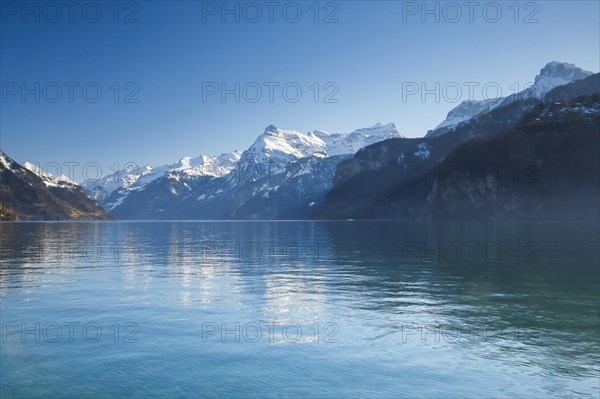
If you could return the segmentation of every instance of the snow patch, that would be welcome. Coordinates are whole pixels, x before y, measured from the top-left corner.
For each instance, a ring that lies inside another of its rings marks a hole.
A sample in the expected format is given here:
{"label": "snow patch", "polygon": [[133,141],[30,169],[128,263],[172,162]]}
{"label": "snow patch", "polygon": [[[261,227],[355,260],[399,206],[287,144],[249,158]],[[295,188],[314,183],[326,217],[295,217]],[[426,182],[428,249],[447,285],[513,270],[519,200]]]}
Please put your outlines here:
{"label": "snow patch", "polygon": [[0,163],[7,169],[12,171],[11,165],[8,157],[0,150]]}
{"label": "snow patch", "polygon": [[54,187],[77,186],[77,184],[66,176],[65,175],[61,175],[57,177],[47,172],[45,172],[36,165],[28,162],[24,162],[22,166],[26,169],[37,175],[44,183],[47,187]]}
{"label": "snow patch", "polygon": [[417,151],[413,154],[416,156],[424,160],[429,158],[430,155],[430,151],[429,151],[426,143],[420,143],[418,144],[417,145]]}

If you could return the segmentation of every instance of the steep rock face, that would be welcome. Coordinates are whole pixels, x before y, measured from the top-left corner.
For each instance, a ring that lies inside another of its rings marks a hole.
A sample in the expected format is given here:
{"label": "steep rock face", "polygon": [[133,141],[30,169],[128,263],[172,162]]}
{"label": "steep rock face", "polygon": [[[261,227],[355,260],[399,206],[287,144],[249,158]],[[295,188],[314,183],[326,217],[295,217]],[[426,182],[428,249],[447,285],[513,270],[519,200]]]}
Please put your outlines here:
{"label": "steep rock face", "polygon": [[88,198],[84,193],[82,188],[64,176],[56,177],[42,171],[34,165],[25,162],[23,167],[10,158],[0,150],[0,220],[103,220],[112,218],[96,202]]}

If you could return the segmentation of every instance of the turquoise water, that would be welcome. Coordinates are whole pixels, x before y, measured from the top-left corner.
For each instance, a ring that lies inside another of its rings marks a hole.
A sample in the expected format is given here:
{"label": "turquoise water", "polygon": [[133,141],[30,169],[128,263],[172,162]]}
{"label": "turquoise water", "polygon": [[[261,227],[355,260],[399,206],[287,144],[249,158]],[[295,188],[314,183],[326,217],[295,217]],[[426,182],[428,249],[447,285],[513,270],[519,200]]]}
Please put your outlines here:
{"label": "turquoise water", "polygon": [[0,281],[2,331],[0,379],[2,397],[144,397],[153,396],[202,397],[600,397],[599,233],[597,223],[470,223],[314,222],[111,222],[107,223],[0,223],[2,251]]}

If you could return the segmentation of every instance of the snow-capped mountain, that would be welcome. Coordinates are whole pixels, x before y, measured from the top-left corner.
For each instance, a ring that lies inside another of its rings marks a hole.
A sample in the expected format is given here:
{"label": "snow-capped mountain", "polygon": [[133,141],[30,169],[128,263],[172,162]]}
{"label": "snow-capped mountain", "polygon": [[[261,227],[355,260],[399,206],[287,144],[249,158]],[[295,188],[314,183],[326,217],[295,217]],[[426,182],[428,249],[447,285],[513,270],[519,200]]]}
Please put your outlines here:
{"label": "snow-capped mountain", "polygon": [[8,170],[13,171],[14,171],[15,167],[19,166],[16,162],[11,159],[1,150],[0,151],[0,166]]}
{"label": "snow-capped mountain", "polygon": [[55,176],[48,172],[44,171],[37,166],[29,162],[24,162],[22,165],[24,168],[32,172],[38,176],[42,180],[46,186],[51,187],[56,187],[73,188],[78,185],[66,176],[65,175]]}
{"label": "snow-capped mountain", "polygon": [[348,154],[352,154],[368,145],[390,138],[401,137],[393,123],[383,125],[379,123],[371,127],[359,129],[347,134],[341,133],[335,133],[331,134],[324,131],[318,130],[305,134],[294,130],[282,130],[270,124],[249,149],[242,154],[242,162],[241,167],[246,168],[252,163],[262,165],[269,165],[271,173],[277,173],[283,171],[289,163],[298,159],[315,155],[324,157]]}
{"label": "snow-capped mountain", "polygon": [[237,179],[228,179],[229,190],[235,190],[235,185],[240,182],[240,175],[245,180],[257,179],[267,175],[274,175],[284,172],[292,162],[308,157],[328,157],[354,153],[367,145],[390,138],[401,137],[392,122],[383,126],[379,123],[369,128],[359,129],[348,134],[336,133],[332,134],[318,130],[304,134],[298,131],[280,129],[272,125],[268,126],[249,148],[244,152],[236,151],[215,156],[202,155],[195,158],[187,156],[174,163],[155,167],[147,165],[140,168],[129,167],[97,180],[84,182],[83,186],[90,197],[101,202],[106,209],[111,211],[123,204],[131,193],[142,191],[151,183],[162,180],[181,183],[170,187],[169,192],[178,196],[182,189],[185,193],[202,184],[206,184],[208,180],[226,176],[233,173]]}
{"label": "snow-capped mountain", "polygon": [[[356,211],[356,200],[367,208],[375,203],[369,193],[384,193],[383,198],[402,192],[402,201],[412,198],[421,203],[428,189],[421,192],[405,181],[406,190],[398,190],[396,165],[423,164],[425,170],[432,170],[455,150],[477,137],[481,140],[518,127],[572,115],[574,119],[585,119],[598,114],[597,102],[580,105],[581,97],[597,96],[600,89],[600,74],[593,75],[570,64],[551,62],[543,68],[532,86],[511,96],[489,100],[464,102],[449,112],[448,118],[426,137],[415,139],[402,138],[392,123],[359,129],[349,133],[330,133],[320,130],[305,133],[268,126],[243,153],[239,151],[213,156],[184,157],[176,162],[160,166],[127,167],[95,181],[88,181],[83,184],[87,195],[99,201],[105,209],[122,219],[304,219],[313,217],[318,209],[322,216],[336,210]],[[36,217],[41,214],[46,218],[102,218],[108,216],[94,209],[94,202],[85,197],[82,188],[64,176],[56,177],[27,162],[22,167],[0,152],[0,171],[8,185],[2,186],[4,199],[0,205],[0,217]],[[558,109],[547,106],[569,102],[574,102]],[[327,204],[325,196],[335,197],[335,201]],[[40,196],[48,197],[48,201],[33,201]],[[374,172],[382,170],[382,178],[376,178]],[[29,198],[22,201],[14,193]],[[41,204],[42,209],[35,209],[34,204]],[[408,210],[417,208],[411,202]],[[320,211],[323,204],[327,212]],[[27,184],[21,184],[24,176]]]}
{"label": "snow-capped mountain", "polygon": [[426,136],[435,136],[444,134],[453,129],[458,125],[467,121],[476,116],[490,111],[498,107],[510,104],[520,100],[536,99],[541,100],[550,91],[556,87],[562,86],[578,80],[584,79],[594,73],[577,68],[574,64],[553,61],[544,66],[535,78],[534,84],[523,90],[506,97],[502,97],[493,99],[478,100],[470,100],[464,101],[448,113],[447,118],[434,129],[428,132]]}
{"label": "snow-capped mountain", "polygon": [[241,155],[241,151],[236,150],[230,153],[225,153],[218,156],[204,155],[194,158],[187,156],[183,157],[178,163],[171,165],[167,168],[168,172],[174,175],[189,176],[209,176],[213,177],[226,175],[228,173],[233,169],[239,160]]}
{"label": "snow-capped mountain", "polygon": [[240,158],[241,152],[236,150],[230,153],[226,153],[218,156],[204,155],[194,158],[187,156],[172,164],[163,165],[156,167],[149,165],[138,167],[131,165],[114,173],[96,180],[85,181],[82,185],[89,196],[98,201],[108,210],[112,210],[123,202],[130,192],[142,190],[148,184],[160,178],[167,176],[172,179],[178,180],[195,179],[203,177],[212,177],[223,176],[231,172]]}
{"label": "snow-capped mountain", "polygon": [[[270,124],[244,153],[238,151],[218,156],[185,157],[175,163],[154,168],[148,165],[138,170],[125,170],[85,184],[88,194],[102,203],[104,207],[122,218],[166,218],[195,217],[234,218],[242,214],[247,218],[266,217],[283,214],[275,209],[269,214],[261,214],[261,203],[254,198],[267,198],[280,204],[275,207],[283,212],[283,208],[313,206],[323,196],[330,186],[332,178],[324,178],[325,173],[331,175],[342,158],[353,154],[365,146],[387,139],[401,136],[392,123],[384,125],[379,123],[369,128],[359,129],[350,133],[328,133],[320,130],[304,133],[293,130],[280,129]],[[298,187],[299,180],[311,188]]]}
{"label": "snow-capped mountain", "polygon": [[466,121],[479,114],[487,112],[499,102],[503,101],[503,99],[489,99],[477,101],[478,100],[467,100],[462,102],[447,114],[447,118],[434,129],[434,131],[445,128],[448,129],[453,127],[462,122]]}
{"label": "snow-capped mountain", "polygon": [[296,159],[302,158],[320,152],[325,152],[326,147],[326,143],[317,136],[311,133],[306,134],[293,130],[282,130],[273,125],[269,125],[265,130],[263,134],[259,135],[255,142],[242,154],[242,159],[240,167],[244,170],[255,165],[258,166],[269,166],[270,170],[279,172],[284,169],[286,165]]}
{"label": "snow-capped mountain", "polygon": [[420,138],[390,140],[369,146],[338,165],[335,175],[335,184],[328,192],[313,217],[328,220],[336,219],[459,220],[475,219],[480,220],[491,219],[524,220],[533,219],[598,220],[600,207],[598,146],[600,139],[600,73],[556,87],[541,98],[536,97],[549,86],[542,86],[554,68],[547,68],[537,80],[541,89],[533,99],[528,97],[496,107],[460,124],[445,134]]}
{"label": "snow-capped mountain", "polygon": [[0,220],[99,220],[111,218],[96,202],[88,198],[84,193],[82,187],[73,182],[65,176],[56,177],[49,173],[42,171],[39,167],[27,162],[21,165],[9,157],[0,149]]}
{"label": "snow-capped mountain", "polygon": [[593,72],[585,71],[577,67],[573,64],[553,61],[546,65],[535,78],[534,84],[520,92],[511,95],[504,99],[499,105],[505,105],[519,100],[528,99],[537,99],[541,101],[548,92],[556,87],[565,85],[575,81],[583,79],[593,74]]}
{"label": "snow-capped mountain", "polygon": [[331,134],[321,131],[314,131],[313,134],[320,138],[325,142],[327,147],[325,152],[330,156],[350,154],[354,154],[359,150],[371,144],[382,141],[387,139],[401,137],[400,133],[398,132],[394,123],[389,123],[385,125],[378,123],[371,127],[359,129],[349,134]]}

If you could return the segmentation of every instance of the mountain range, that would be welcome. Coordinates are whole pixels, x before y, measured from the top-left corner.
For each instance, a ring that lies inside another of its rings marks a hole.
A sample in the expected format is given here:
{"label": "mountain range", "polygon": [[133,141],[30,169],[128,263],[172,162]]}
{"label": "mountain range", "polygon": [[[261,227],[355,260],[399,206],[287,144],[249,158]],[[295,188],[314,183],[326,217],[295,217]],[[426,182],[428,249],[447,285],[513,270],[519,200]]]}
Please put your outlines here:
{"label": "mountain range", "polygon": [[[506,97],[476,101],[465,101],[450,111],[446,119],[421,138],[403,138],[392,123],[361,129],[345,134],[333,134],[318,130],[306,133],[268,126],[248,149],[217,155],[185,156],[175,163],[154,167],[132,165],[94,181],[86,181],[80,186],[63,176],[55,177],[26,162],[21,166],[2,153],[0,199],[0,218],[38,219],[109,219],[108,212],[120,219],[332,219],[391,218],[395,219],[549,217],[585,217],[599,197],[593,187],[597,177],[599,121],[599,75],[584,71],[572,64],[552,62],[541,69],[532,86]],[[582,200],[575,206],[562,198],[566,192],[577,193]],[[542,181],[523,183],[532,167]],[[482,169],[490,164],[509,173],[503,176]],[[482,170],[466,172],[466,164],[480,165]],[[458,177],[448,177],[447,171],[463,173]],[[29,193],[29,187],[36,187],[36,194]]]}
{"label": "mountain range", "polygon": [[90,197],[96,199],[109,211],[121,219],[252,219],[308,218],[320,204],[333,180],[333,174],[338,163],[365,146],[387,139],[401,137],[392,123],[357,130],[348,134],[332,134],[322,131],[303,133],[292,130],[282,130],[270,124],[249,148],[243,152],[237,151],[217,157],[201,156],[195,160],[211,160],[190,162],[188,156],[177,163],[156,168],[147,165],[140,171],[125,170],[106,177],[97,182],[86,182],[83,186]]}
{"label": "mountain range", "polygon": [[419,220],[450,219],[565,219],[598,219],[600,210],[599,180],[600,92],[600,74],[593,74],[583,79],[549,90],[542,100],[524,97],[468,119],[442,134],[416,139],[394,139],[369,146],[338,165],[335,182],[315,216],[321,219],[415,219]]}

